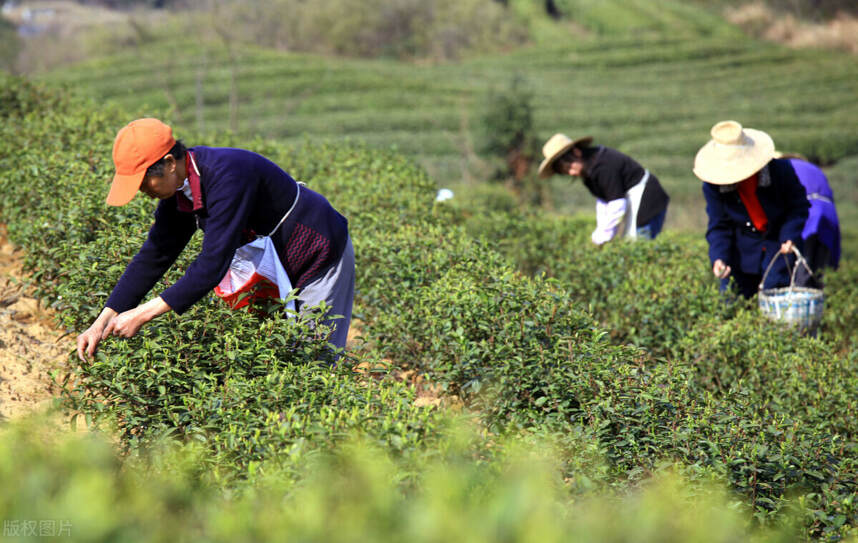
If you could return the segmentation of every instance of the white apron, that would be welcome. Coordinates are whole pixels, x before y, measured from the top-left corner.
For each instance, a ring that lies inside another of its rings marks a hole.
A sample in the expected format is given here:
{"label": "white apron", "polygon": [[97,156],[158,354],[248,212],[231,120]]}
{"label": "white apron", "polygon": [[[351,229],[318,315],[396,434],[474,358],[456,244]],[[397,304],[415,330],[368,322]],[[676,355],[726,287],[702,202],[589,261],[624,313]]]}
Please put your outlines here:
{"label": "white apron", "polygon": [[637,217],[645,187],[650,176],[650,172],[645,169],[645,173],[639,182],[627,191],[624,197],[626,201],[627,208],[624,220],[623,236],[630,239],[635,239],[637,236]]}

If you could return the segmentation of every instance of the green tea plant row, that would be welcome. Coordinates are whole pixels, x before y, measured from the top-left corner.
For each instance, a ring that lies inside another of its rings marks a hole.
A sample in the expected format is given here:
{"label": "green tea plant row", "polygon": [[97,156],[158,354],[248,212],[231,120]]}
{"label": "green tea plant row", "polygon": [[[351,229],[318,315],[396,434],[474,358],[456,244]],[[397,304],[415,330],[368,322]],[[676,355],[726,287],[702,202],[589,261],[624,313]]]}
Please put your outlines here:
{"label": "green tea plant row", "polygon": [[[812,341],[797,348],[790,345],[791,336],[746,312],[725,323],[709,317],[701,320],[724,329],[721,342],[686,345],[688,358],[652,359],[645,352],[612,345],[603,331],[575,309],[580,306],[560,284],[503,279],[515,275],[501,268],[482,265],[481,253],[470,251],[459,257],[432,255],[430,247],[442,240],[449,253],[452,240],[435,231],[406,253],[381,249],[391,262],[409,264],[389,267],[393,282],[410,280],[401,315],[388,311],[378,316],[371,331],[382,350],[394,359],[409,359],[479,409],[489,424],[499,428],[579,428],[600,442],[619,477],[641,477],[665,457],[716,471],[740,488],[763,516],[784,506],[785,496],[802,488],[817,488],[815,507],[821,517],[812,522],[820,530],[838,524],[845,499],[847,519],[855,514],[848,496],[855,491],[854,425],[845,414],[852,405],[848,392],[854,387],[854,357],[839,359],[829,349]],[[629,282],[625,296],[638,296],[620,308],[611,308],[610,315],[640,323],[639,337],[660,324],[660,311],[681,314],[685,305],[679,296],[649,310],[645,282]],[[756,380],[743,380],[738,368],[722,370],[736,379],[715,395],[707,386],[729,343],[731,326],[744,330],[749,335],[733,358],[748,366],[766,361]],[[649,286],[660,294],[672,292],[660,282]],[[816,379],[812,387],[802,379],[801,368]],[[700,294],[717,298],[713,284]],[[403,331],[402,320],[407,318],[411,324]],[[760,362],[743,356],[765,356]],[[425,278],[415,285],[414,276]]]}
{"label": "green tea plant row", "polygon": [[[710,431],[725,432],[716,443],[735,431],[745,434],[749,421],[760,425],[761,440],[753,443],[758,463],[769,465],[753,478],[759,483],[765,472],[773,478],[761,483],[769,489],[783,488],[784,478],[795,472],[784,459],[784,439],[805,441],[796,448],[825,461],[806,472],[830,490],[840,487],[828,497],[837,510],[856,485],[854,454],[857,428],[850,415],[854,408],[855,366],[858,356],[855,346],[856,314],[856,267],[848,262],[827,276],[827,310],[818,339],[800,337],[761,318],[754,307],[719,296],[707,268],[705,241],[682,234],[666,233],[653,244],[615,244],[596,251],[588,246],[587,236],[593,219],[561,218],[521,215],[509,211],[471,215],[469,209],[452,209],[449,219],[464,224],[473,234],[499,241],[494,245],[516,263],[519,269],[530,274],[548,273],[560,281],[559,287],[570,293],[579,306],[587,306],[616,342],[637,344],[648,352],[646,364],[654,372],[681,366],[689,397],[718,399],[714,404],[733,412],[724,419],[708,418],[697,431],[706,436],[698,445],[710,440]],[[723,422],[737,416],[738,427]],[[681,446],[694,457],[700,453]],[[735,483],[742,488],[746,484],[736,478]]]}
{"label": "green tea plant row", "polygon": [[[817,530],[835,530],[855,513],[848,495],[855,490],[854,425],[849,419],[855,354],[842,355],[839,345],[848,346],[854,325],[825,327],[831,343],[796,337],[737,304],[729,305],[719,296],[706,268],[703,241],[680,235],[655,244],[615,245],[596,252],[585,242],[588,229],[580,221],[500,214],[496,230],[488,211],[466,200],[458,211],[439,204],[433,209],[434,225],[422,223],[385,231],[384,241],[363,244],[361,259],[370,272],[361,278],[360,290],[368,322],[367,337],[384,355],[422,370],[478,410],[492,428],[564,428],[584,422],[585,433],[594,432],[623,477],[647,469],[664,456],[719,469],[764,512],[779,509],[785,496],[799,488],[818,487],[812,523]],[[510,260],[551,267],[561,283],[521,277],[490,247],[462,235],[458,223],[466,225],[473,235],[511,245]],[[590,307],[617,342],[635,342],[650,353],[612,345],[591,318],[576,308]],[[736,328],[746,334],[738,347],[730,347]],[[852,288],[831,292],[835,301],[851,294]],[[832,314],[855,315],[835,302]],[[721,389],[713,396],[712,379],[721,381]],[[706,335],[693,335],[705,324]],[[721,335],[711,342],[713,328]],[[403,287],[392,294],[390,284]],[[724,352],[733,354],[724,364]]]}
{"label": "green tea plant row", "polygon": [[[762,522],[784,518],[789,505],[800,507],[802,527],[817,538],[840,537],[855,524],[855,426],[848,418],[855,357],[819,340],[795,339],[740,307],[724,305],[696,255],[701,245],[680,236],[651,244],[618,244],[597,252],[587,247],[581,221],[493,213],[490,207],[433,205],[434,184],[414,162],[400,155],[354,146],[308,144],[291,148],[256,139],[243,145],[264,153],[325,194],[348,216],[358,258],[358,313],[366,342],[355,355],[372,363],[384,359],[419,372],[460,401],[487,433],[485,448],[501,436],[564,435],[591,448],[606,462],[604,470],[592,469],[578,446],[559,454],[561,472],[569,482],[581,474],[616,488],[634,488],[665,464],[675,463],[693,479],[724,479]],[[202,444],[206,470],[217,483],[228,488],[256,482],[268,471],[299,481],[307,459],[337,448],[355,432],[393,454],[405,481],[446,442],[444,413],[415,406],[413,390],[379,371],[379,379],[361,378],[347,362],[329,368],[321,336],[280,316],[267,320],[229,311],[214,301],[199,304],[185,317],[152,322],[138,339],[106,343],[94,364],[73,364],[64,389],[65,405],[96,421],[114,423],[120,443],[133,450],[166,435]],[[0,184],[3,217],[13,241],[27,249],[27,264],[39,295],[60,311],[65,326],[80,331],[100,309],[107,292],[144,237],[153,204],[140,199],[121,209],[105,209],[102,198],[112,171],[108,152],[115,129],[125,121],[121,110],[84,104],[10,80],[7,94],[17,98],[6,106]],[[236,134],[193,142],[191,134],[186,143],[238,145]],[[166,279],[174,280],[193,255],[192,248]],[[555,278],[528,276],[544,266]]]}

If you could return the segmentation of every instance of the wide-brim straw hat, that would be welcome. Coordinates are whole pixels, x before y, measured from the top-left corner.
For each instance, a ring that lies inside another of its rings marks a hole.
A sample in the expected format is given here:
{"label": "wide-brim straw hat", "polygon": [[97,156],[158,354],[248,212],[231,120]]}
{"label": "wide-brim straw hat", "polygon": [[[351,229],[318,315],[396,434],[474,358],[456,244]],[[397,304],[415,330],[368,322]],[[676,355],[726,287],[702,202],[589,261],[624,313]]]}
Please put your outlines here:
{"label": "wide-brim straw hat", "polygon": [[737,183],[749,177],[763,168],[775,155],[775,148],[772,138],[763,131],[743,127],[737,121],[723,121],[714,125],[710,132],[712,139],[703,146],[696,154],[693,171],[696,176],[705,182],[717,185],[725,185]]}
{"label": "wide-brim straw hat", "polygon": [[592,142],[593,138],[589,136],[582,137],[574,140],[561,133],[556,133],[544,145],[542,151],[545,158],[540,164],[538,172],[541,178],[549,177],[553,172],[553,163],[570,149],[579,144],[585,146]]}

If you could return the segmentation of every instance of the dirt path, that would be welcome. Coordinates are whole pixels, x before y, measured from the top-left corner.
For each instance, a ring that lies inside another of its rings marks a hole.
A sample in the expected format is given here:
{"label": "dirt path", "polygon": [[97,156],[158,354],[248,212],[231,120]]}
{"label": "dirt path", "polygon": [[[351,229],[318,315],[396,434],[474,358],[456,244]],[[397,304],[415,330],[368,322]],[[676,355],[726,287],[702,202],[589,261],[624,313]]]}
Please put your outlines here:
{"label": "dirt path", "polygon": [[40,306],[35,299],[25,295],[21,285],[14,280],[22,277],[20,258],[20,251],[15,249],[7,240],[5,225],[0,225],[0,421],[16,418],[47,405],[58,391],[52,380],[50,372],[61,368],[66,362],[68,354],[74,347],[73,337],[65,335],[54,326],[51,313]]}

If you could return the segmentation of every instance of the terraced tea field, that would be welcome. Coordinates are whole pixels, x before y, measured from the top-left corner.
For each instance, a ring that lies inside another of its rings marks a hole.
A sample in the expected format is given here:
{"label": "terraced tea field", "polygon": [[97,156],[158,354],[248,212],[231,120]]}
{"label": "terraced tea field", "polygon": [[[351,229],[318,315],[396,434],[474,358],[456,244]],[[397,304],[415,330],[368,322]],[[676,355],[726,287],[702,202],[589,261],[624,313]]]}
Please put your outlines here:
{"label": "terraced tea field", "polygon": [[[703,227],[699,184],[690,172],[695,151],[707,140],[711,125],[728,117],[769,132],[781,149],[802,153],[828,164],[858,153],[858,58],[827,50],[793,50],[748,38],[713,14],[676,2],[660,2],[656,10],[647,1],[592,3],[567,1],[578,15],[578,25],[531,17],[536,43],[518,50],[436,65],[380,60],[340,59],[241,47],[232,63],[224,47],[181,41],[124,53],[42,76],[147,115],[170,109],[179,134],[212,133],[233,128],[239,145],[258,135],[290,143],[306,139],[359,140],[380,147],[394,147],[419,161],[440,185],[456,188],[488,178],[487,163],[475,151],[483,109],[490,92],[505,89],[515,75],[522,75],[533,92],[535,126],[544,139],[556,131],[594,135],[598,141],[626,151],[659,175],[674,199],[667,226],[697,230]],[[591,200],[580,188],[555,179],[554,192],[559,211],[590,210]],[[848,183],[834,188],[847,215],[856,216],[848,209],[858,204],[858,195]]]}

